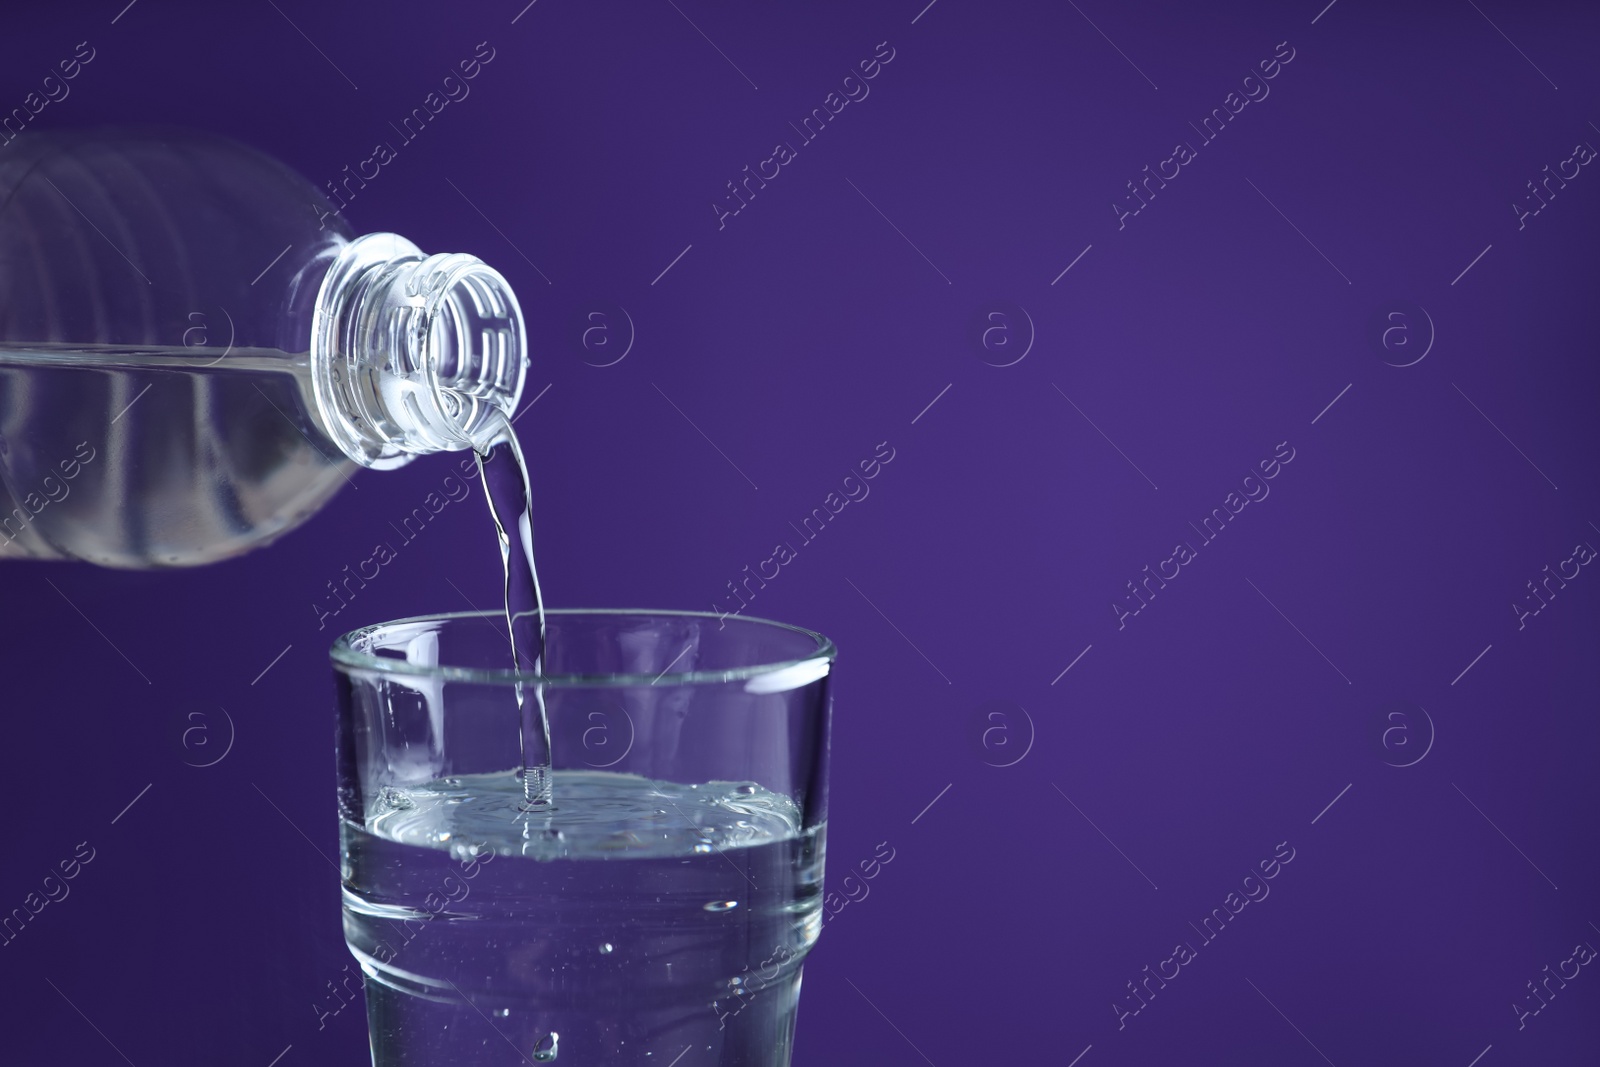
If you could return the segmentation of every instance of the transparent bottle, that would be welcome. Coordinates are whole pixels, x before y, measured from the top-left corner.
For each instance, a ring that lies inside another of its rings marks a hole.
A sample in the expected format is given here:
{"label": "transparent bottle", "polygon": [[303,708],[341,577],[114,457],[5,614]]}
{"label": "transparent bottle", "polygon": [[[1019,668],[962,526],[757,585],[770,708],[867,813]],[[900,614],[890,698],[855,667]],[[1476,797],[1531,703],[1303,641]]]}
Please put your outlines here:
{"label": "transparent bottle", "polygon": [[383,232],[355,238],[328,196],[285,166],[236,142],[186,132],[117,130],[19,136],[0,147],[0,558],[76,559],[125,569],[196,565],[231,557],[272,540],[313,515],[362,466],[387,470],[434,451],[484,447],[520,395],[526,368],[526,337],[518,301],[503,277],[471,255],[426,255],[403,237]]}

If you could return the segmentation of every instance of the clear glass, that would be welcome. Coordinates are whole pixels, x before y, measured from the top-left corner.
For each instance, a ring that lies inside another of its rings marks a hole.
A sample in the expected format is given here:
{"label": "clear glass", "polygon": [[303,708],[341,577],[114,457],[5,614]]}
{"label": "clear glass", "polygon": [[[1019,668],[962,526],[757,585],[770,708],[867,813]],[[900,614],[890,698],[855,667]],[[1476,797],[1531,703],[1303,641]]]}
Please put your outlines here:
{"label": "clear glass", "polygon": [[[471,255],[428,255],[394,233],[355,237],[331,199],[342,187],[330,181],[327,193],[273,159],[230,140],[170,129],[21,133],[0,150],[0,558],[73,559],[130,568],[195,565],[230,557],[271,541],[314,514],[362,466],[389,469],[423,453],[482,445],[496,413],[513,411],[526,371],[526,338],[518,302],[504,278]],[[347,196],[362,179],[351,174],[340,179]]]}
{"label": "clear glass", "polygon": [[[503,615],[488,612],[425,617],[367,627],[342,637],[331,651],[338,682],[338,784],[346,939],[364,972],[373,1063],[378,1067],[483,1067],[544,1062],[662,1067],[672,1064],[785,1067],[790,1061],[803,960],[820,931],[826,823],[831,641],[811,631],[764,620],[684,612],[549,610],[543,674],[512,672]],[[553,809],[529,813],[522,802],[518,683],[541,689],[549,722]]]}

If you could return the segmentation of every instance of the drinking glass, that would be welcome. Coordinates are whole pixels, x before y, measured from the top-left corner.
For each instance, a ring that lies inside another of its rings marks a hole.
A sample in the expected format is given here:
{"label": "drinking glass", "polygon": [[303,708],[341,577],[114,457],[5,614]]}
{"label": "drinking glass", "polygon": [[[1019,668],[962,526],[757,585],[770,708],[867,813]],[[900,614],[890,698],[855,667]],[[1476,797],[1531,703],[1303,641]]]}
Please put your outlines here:
{"label": "drinking glass", "polygon": [[[486,612],[434,615],[364,627],[340,638],[331,650],[338,687],[337,759],[345,935],[363,972],[374,1067],[471,1067],[549,1062],[618,1065],[784,1067],[790,1060],[803,960],[821,929],[832,642],[815,632],[765,620],[711,613],[623,610],[547,611],[543,674],[513,672],[504,615]],[[548,726],[553,806],[528,805],[522,790],[523,706],[541,700]]]}

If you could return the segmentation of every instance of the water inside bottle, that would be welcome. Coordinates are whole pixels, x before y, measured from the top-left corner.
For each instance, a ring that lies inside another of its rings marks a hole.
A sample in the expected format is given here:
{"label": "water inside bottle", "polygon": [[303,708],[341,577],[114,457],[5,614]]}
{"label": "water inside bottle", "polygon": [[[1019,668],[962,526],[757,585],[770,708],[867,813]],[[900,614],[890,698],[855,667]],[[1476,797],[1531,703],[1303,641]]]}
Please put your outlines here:
{"label": "water inside bottle", "polygon": [[349,481],[352,465],[323,434],[313,410],[307,356],[273,348],[214,345],[89,345],[0,343],[0,558],[75,559],[121,568],[193,566],[230,558],[270,541],[308,518]]}
{"label": "water inside bottle", "polygon": [[[533,553],[530,496],[526,464],[513,429],[503,413],[496,413],[494,432],[487,447],[477,453],[478,468],[497,533],[504,571],[504,607],[514,670],[540,673],[545,648],[545,618]],[[550,755],[550,733],[542,685],[533,683],[531,698],[520,681],[514,687],[520,713],[522,812],[546,812],[554,810]]]}

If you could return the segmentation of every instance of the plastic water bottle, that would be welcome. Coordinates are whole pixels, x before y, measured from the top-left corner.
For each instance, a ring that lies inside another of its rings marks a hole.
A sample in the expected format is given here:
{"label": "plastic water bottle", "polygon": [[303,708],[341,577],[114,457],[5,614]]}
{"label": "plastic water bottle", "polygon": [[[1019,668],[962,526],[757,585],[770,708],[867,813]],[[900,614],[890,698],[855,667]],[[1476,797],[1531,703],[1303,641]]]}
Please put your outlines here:
{"label": "plastic water bottle", "polygon": [[76,559],[125,569],[196,565],[235,556],[274,539],[314,514],[362,466],[388,470],[427,452],[487,447],[520,395],[527,363],[525,328],[516,298],[502,275],[468,254],[427,255],[403,237],[383,232],[355,238],[327,195],[287,167],[238,143],[189,133],[117,131],[19,136],[0,148],[0,558]]}

